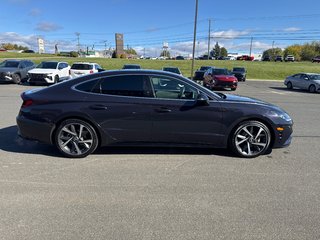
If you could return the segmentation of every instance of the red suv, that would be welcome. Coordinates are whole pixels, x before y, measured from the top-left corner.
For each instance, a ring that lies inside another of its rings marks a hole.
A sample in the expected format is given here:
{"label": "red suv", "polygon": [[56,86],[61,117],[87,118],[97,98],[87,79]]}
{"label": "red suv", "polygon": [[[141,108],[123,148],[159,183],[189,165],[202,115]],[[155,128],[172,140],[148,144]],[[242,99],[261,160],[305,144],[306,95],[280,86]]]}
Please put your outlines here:
{"label": "red suv", "polygon": [[227,69],[223,68],[210,68],[205,72],[204,77],[204,86],[212,90],[215,89],[222,89],[229,88],[233,91],[235,91],[237,87],[238,83],[238,81],[236,77]]}

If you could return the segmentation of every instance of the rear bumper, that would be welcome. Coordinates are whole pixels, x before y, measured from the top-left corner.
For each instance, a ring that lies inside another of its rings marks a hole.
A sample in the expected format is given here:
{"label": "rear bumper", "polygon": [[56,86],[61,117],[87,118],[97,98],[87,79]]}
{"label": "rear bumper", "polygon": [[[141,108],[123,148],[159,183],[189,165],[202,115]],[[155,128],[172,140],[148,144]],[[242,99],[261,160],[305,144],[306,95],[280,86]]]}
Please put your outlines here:
{"label": "rear bumper", "polygon": [[25,139],[31,140],[35,140],[41,142],[49,144],[52,144],[51,137],[52,132],[54,128],[54,124],[50,124],[45,122],[41,122],[33,120],[28,119],[21,115],[18,115],[16,119],[17,124],[18,128],[18,135]]}

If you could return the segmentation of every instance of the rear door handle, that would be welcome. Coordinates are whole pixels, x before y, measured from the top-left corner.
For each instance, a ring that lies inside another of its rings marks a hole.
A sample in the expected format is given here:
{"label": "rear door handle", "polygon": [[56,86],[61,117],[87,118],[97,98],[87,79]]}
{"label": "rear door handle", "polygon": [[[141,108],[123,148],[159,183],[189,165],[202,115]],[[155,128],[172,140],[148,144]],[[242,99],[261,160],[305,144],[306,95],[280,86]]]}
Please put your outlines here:
{"label": "rear door handle", "polygon": [[96,104],[98,105],[92,105],[91,104],[90,109],[97,110],[107,110],[108,108],[108,106],[104,105]]}
{"label": "rear door handle", "polygon": [[154,110],[157,112],[160,113],[168,113],[172,111],[172,110],[165,107],[162,107]]}

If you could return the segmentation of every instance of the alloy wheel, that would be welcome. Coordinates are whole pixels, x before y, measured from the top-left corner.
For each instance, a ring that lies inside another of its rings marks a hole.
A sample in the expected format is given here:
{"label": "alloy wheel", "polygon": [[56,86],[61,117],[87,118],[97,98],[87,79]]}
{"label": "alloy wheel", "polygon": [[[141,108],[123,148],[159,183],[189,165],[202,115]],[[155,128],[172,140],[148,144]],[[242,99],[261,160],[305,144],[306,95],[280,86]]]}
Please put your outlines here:
{"label": "alloy wheel", "polygon": [[97,136],[92,126],[85,122],[78,120],[67,120],[61,124],[57,132],[56,137],[56,143],[59,150],[65,155],[69,157],[84,157],[90,154],[96,149],[97,145]]}
{"label": "alloy wheel", "polygon": [[257,156],[263,154],[268,148],[270,143],[271,137],[269,129],[262,123],[257,121],[249,121],[240,125],[234,134],[233,139],[233,143],[234,151],[239,155],[243,157],[248,157],[248,158]]}

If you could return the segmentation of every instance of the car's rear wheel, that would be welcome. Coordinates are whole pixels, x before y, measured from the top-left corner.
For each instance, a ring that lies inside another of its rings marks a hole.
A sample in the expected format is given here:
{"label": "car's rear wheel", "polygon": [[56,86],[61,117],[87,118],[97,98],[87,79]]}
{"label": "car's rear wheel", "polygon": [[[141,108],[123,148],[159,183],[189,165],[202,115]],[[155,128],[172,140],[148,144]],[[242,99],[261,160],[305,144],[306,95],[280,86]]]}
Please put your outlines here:
{"label": "car's rear wheel", "polygon": [[16,84],[20,84],[21,83],[21,79],[20,75],[16,74],[13,74],[12,77],[12,81]]}
{"label": "car's rear wheel", "polygon": [[268,149],[270,145],[271,140],[271,136],[269,128],[263,123],[258,121],[244,121],[236,128],[231,137],[231,148],[238,156],[248,158],[253,158],[265,153]]}
{"label": "car's rear wheel", "polygon": [[315,85],[310,85],[309,90],[310,93],[315,93],[316,92],[316,88]]}
{"label": "car's rear wheel", "polygon": [[231,91],[235,91],[237,89],[235,88],[231,88]]}
{"label": "car's rear wheel", "polygon": [[81,158],[85,157],[94,152],[98,145],[98,137],[96,132],[92,125],[84,121],[77,119],[70,119],[62,122],[57,129],[55,136],[55,145],[64,156],[72,158]]}
{"label": "car's rear wheel", "polygon": [[287,83],[287,88],[290,89],[294,88],[293,87],[292,83],[290,82]]}

